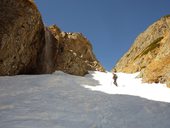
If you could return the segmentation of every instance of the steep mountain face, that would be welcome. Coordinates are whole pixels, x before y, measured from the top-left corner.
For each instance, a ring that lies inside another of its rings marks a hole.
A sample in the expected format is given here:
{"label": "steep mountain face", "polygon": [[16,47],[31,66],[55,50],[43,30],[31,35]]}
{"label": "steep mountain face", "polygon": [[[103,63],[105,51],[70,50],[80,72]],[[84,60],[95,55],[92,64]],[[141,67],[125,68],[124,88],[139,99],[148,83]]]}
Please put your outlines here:
{"label": "steep mountain face", "polygon": [[143,82],[156,82],[166,83],[170,88],[170,16],[164,16],[159,20],[150,26],[149,26],[147,30],[146,30],[137,37],[134,43],[126,54],[119,60],[114,68],[115,69],[120,72],[125,72],[130,73],[141,72],[139,76],[143,78]]}
{"label": "steep mountain face", "polygon": [[90,70],[104,71],[104,69],[96,58],[92,51],[92,47],[89,41],[80,33],[71,33],[61,32],[57,26],[52,26],[48,28],[44,26],[41,17],[41,15],[33,1],[34,0],[0,0],[0,75],[5,75],[28,74],[36,74],[51,73],[57,70],[61,70],[67,73],[78,75],[84,75]]}
{"label": "steep mountain face", "polygon": [[41,16],[38,10],[34,4],[31,0],[0,0],[0,75],[12,75],[24,73],[35,73],[36,71],[39,60],[39,54],[43,46],[45,41],[44,34],[44,27],[43,23],[41,19]]}
{"label": "steep mountain face", "polygon": [[100,63],[96,58],[92,51],[92,47],[89,41],[80,33],[71,33],[63,32],[55,25],[53,25],[48,28],[55,38],[56,39],[55,44],[57,48],[56,54],[55,65],[55,69],[64,71],[65,72],[70,74],[79,75],[84,75],[89,71],[87,70],[98,71],[105,71],[101,64]]}

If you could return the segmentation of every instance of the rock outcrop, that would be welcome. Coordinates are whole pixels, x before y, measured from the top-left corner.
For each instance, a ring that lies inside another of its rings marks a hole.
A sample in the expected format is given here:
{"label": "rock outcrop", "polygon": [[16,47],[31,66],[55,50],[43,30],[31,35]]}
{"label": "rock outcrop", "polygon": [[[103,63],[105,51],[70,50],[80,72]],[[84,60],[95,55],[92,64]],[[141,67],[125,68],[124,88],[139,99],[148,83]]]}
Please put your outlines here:
{"label": "rock outcrop", "polygon": [[55,44],[57,48],[55,59],[56,59],[55,64],[55,70],[60,70],[70,74],[79,75],[84,75],[89,71],[87,70],[100,71],[105,71],[101,64],[99,62],[96,58],[94,54],[93,55],[92,47],[89,41],[80,33],[71,33],[63,32],[55,25],[51,26],[50,25],[49,29],[56,39]]}
{"label": "rock outcrop", "polygon": [[28,74],[36,74],[51,73],[56,70],[60,70],[70,74],[79,75],[85,75],[89,70],[93,70],[104,71],[104,69],[96,58],[92,51],[92,47],[88,40],[80,33],[69,33],[63,32],[56,26],[52,26],[48,28],[44,27],[40,14],[36,6],[32,0],[0,0],[0,75],[5,75]]}
{"label": "rock outcrop", "polygon": [[41,51],[45,42],[44,30],[44,26],[39,12],[32,0],[0,0],[0,75],[12,75],[25,73],[24,74],[34,73],[38,72],[37,69],[38,65]]}
{"label": "rock outcrop", "polygon": [[150,82],[148,83],[154,82],[159,83],[157,82],[166,83],[170,88],[170,15],[168,15],[163,17],[159,20],[153,24],[145,31],[139,35],[136,39],[134,43],[129,50],[118,62],[114,68],[118,71],[121,72],[133,73],[136,72],[141,72],[139,76],[143,78],[143,82]]}

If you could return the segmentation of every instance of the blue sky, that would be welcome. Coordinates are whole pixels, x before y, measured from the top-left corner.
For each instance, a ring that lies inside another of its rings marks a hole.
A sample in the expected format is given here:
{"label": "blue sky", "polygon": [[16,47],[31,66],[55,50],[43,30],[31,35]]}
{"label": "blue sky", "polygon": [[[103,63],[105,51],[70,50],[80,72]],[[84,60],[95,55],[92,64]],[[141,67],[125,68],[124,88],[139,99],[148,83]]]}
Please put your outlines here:
{"label": "blue sky", "polygon": [[111,70],[116,63],[122,56],[130,47],[134,41],[137,36],[142,32],[150,25],[165,15],[170,14],[170,0],[34,0],[36,3],[42,15],[43,20],[46,26],[50,25],[55,24],[60,27],[63,31],[70,32],[80,32],[84,34],[88,38],[91,43],[93,47],[93,51],[98,59],[107,70]]}

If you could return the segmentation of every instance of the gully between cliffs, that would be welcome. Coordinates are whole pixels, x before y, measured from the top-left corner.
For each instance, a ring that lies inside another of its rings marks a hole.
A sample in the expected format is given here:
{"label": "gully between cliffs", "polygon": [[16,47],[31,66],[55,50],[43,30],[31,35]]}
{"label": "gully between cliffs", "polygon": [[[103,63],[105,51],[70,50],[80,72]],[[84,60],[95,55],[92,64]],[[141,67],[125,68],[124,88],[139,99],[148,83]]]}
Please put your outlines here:
{"label": "gully between cliffs", "polygon": [[56,58],[55,60],[57,53],[57,48],[55,44],[57,41],[52,34],[48,29],[49,28],[45,28],[45,43],[44,47],[42,51],[41,62],[42,71],[40,72],[45,73],[52,73],[54,71],[55,67],[55,62]]}

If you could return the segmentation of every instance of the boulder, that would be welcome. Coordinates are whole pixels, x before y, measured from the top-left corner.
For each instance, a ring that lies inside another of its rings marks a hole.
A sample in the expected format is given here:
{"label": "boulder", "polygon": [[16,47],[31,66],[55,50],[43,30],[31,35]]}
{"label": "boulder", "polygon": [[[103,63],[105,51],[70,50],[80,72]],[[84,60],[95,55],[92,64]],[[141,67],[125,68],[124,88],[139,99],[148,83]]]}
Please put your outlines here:
{"label": "boulder", "polygon": [[168,15],[163,17],[150,26],[142,33],[137,37],[134,43],[126,54],[119,60],[114,68],[118,71],[121,72],[131,73],[140,72],[140,77],[144,78],[143,79],[143,82],[147,82],[152,83],[152,82],[159,83],[157,82],[163,83],[167,83],[168,86],[170,86],[169,82],[170,78],[170,15]]}
{"label": "boulder", "polygon": [[1,0],[0,5],[0,75],[8,75],[23,74],[27,74],[39,72],[37,67],[39,67],[40,58],[41,52],[45,42],[44,27],[41,17],[40,13],[35,5],[32,0]]}

